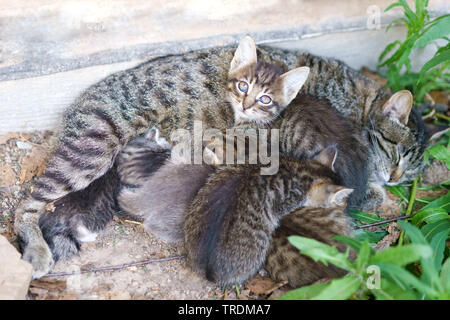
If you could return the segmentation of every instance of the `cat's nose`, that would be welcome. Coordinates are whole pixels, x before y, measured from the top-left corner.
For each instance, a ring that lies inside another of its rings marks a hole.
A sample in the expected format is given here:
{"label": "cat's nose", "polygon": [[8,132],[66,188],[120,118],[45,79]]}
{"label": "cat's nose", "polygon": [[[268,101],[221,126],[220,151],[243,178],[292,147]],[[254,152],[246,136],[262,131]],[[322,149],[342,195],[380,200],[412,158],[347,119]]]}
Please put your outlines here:
{"label": "cat's nose", "polygon": [[401,170],[397,168],[398,169],[393,170],[391,173],[390,177],[389,182],[395,182],[399,181],[399,180],[401,177],[403,173]]}
{"label": "cat's nose", "polygon": [[242,106],[244,111],[250,108],[251,106],[248,104],[243,103]]}

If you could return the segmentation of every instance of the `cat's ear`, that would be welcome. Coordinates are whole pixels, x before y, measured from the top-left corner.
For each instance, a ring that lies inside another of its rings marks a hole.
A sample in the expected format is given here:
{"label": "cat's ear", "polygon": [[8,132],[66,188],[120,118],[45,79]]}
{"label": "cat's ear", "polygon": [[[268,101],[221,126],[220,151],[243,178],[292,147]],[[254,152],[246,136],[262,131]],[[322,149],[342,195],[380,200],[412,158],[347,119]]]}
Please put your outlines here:
{"label": "cat's ear", "polygon": [[157,141],[159,138],[159,130],[155,127],[153,127],[146,132],[144,136],[147,140],[153,140]]}
{"label": "cat's ear", "polygon": [[330,190],[329,198],[328,196],[330,206],[345,206],[346,204],[347,199],[351,194],[354,190],[355,189],[348,188],[346,187],[333,185],[330,189],[329,192]]}
{"label": "cat's ear", "polygon": [[307,79],[310,71],[309,67],[300,67],[289,71],[281,75],[278,80],[281,91],[282,89],[283,100],[283,104],[286,106],[295,98],[300,90]]}
{"label": "cat's ear", "polygon": [[240,68],[257,62],[257,57],[256,46],[254,40],[249,36],[247,36],[241,39],[233,57],[230,68],[229,73],[230,74]]}
{"label": "cat's ear", "polygon": [[413,103],[413,97],[410,91],[406,90],[402,90],[391,96],[391,98],[384,104],[382,109],[384,114],[391,118],[398,120],[401,123],[406,125],[408,121],[409,115],[411,111]]}
{"label": "cat's ear", "polygon": [[312,159],[320,163],[326,167],[331,169],[334,173],[335,171],[334,165],[338,154],[338,151],[336,145],[332,145],[325,148],[313,157]]}

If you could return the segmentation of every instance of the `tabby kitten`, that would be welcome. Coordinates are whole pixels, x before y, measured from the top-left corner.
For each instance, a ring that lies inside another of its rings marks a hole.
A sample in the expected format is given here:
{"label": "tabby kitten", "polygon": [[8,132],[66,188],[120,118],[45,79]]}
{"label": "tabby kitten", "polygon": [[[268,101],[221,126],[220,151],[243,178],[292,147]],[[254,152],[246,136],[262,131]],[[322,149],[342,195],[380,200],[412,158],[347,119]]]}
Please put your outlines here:
{"label": "tabby kitten", "polygon": [[259,270],[263,263],[271,240],[271,236],[283,216],[305,205],[326,207],[344,204],[346,198],[353,190],[339,185],[341,179],[332,171],[337,152],[334,145],[323,150],[311,160],[302,162],[288,157],[280,157],[280,165],[278,173],[274,175],[260,175],[260,165],[247,165],[229,166],[218,169],[200,190],[191,205],[184,224],[185,242],[188,264],[194,269],[205,275],[207,279],[225,285],[244,282]]}
{"label": "tabby kitten", "polygon": [[271,243],[266,255],[265,267],[272,278],[276,281],[288,281],[289,286],[296,288],[307,285],[324,278],[336,278],[345,275],[346,271],[336,267],[331,264],[327,266],[320,262],[316,262],[310,258],[300,254],[298,249],[293,246],[288,240],[289,236],[297,235],[314,239],[321,242],[336,246],[340,252],[346,251],[346,246],[342,243],[330,239],[337,235],[351,236],[351,223],[345,213],[340,209],[336,207],[332,208],[322,208],[304,207],[295,211],[281,219],[280,225],[273,234]]}
{"label": "tabby kitten", "polygon": [[[92,182],[101,177],[111,168],[116,156],[127,142],[153,126],[157,126],[163,136],[172,144],[171,135],[177,128],[192,129],[195,120],[203,121],[203,129],[214,128],[222,130],[233,126],[235,119],[232,108],[223,108],[223,99],[228,89],[227,76],[235,48],[223,47],[155,58],[134,68],[113,74],[87,89],[68,109],[63,117],[59,140],[43,175],[36,180],[34,191],[15,211],[15,230],[22,243],[23,258],[32,263],[35,278],[46,274],[51,268],[53,261],[50,250],[38,226],[38,218],[45,210],[46,204],[88,187]],[[338,61],[316,57],[306,53],[292,52],[266,47],[259,50],[259,60],[277,65],[284,70],[290,70],[300,66],[308,66],[311,71],[308,81],[302,92],[327,101],[342,114],[363,128],[373,127],[375,138],[364,135],[364,143],[368,147],[374,172],[392,172],[397,164],[401,176],[396,183],[403,182],[418,173],[423,163],[422,159],[425,143],[424,127],[420,116],[412,111],[408,118],[405,111],[401,118],[409,119],[406,124],[396,121],[397,115],[386,116],[385,102],[389,100],[389,92]],[[389,182],[385,173],[382,177],[370,176],[378,186]],[[383,146],[376,141],[386,142]],[[381,121],[370,120],[376,117]]]}

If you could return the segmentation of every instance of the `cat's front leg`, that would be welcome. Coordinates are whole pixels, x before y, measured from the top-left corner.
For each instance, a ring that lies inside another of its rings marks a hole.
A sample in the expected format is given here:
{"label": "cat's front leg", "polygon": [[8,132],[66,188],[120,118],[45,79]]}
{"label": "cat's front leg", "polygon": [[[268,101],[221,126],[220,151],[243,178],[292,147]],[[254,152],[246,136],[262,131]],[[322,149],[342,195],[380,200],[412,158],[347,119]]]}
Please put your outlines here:
{"label": "cat's front leg", "polygon": [[371,211],[373,210],[384,203],[387,197],[386,196],[386,192],[384,187],[376,183],[371,183],[369,182],[366,194],[365,194],[361,209],[367,211]]}

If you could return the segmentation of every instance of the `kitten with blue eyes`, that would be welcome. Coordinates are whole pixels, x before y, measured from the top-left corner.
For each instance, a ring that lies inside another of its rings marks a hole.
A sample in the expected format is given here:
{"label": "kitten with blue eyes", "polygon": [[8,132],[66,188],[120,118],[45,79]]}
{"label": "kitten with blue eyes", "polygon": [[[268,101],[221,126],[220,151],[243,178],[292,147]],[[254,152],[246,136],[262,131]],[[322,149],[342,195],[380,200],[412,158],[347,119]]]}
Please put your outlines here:
{"label": "kitten with blue eyes", "polygon": [[267,124],[277,117],[289,104],[296,96],[308,78],[309,72],[309,67],[299,67],[284,73],[282,69],[273,64],[267,63],[263,61],[257,61],[257,52],[255,43],[251,37],[247,36],[241,40],[232,60],[228,74],[228,80],[226,101],[230,104],[233,110],[234,114],[235,125],[250,122],[261,124]]}

